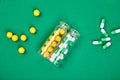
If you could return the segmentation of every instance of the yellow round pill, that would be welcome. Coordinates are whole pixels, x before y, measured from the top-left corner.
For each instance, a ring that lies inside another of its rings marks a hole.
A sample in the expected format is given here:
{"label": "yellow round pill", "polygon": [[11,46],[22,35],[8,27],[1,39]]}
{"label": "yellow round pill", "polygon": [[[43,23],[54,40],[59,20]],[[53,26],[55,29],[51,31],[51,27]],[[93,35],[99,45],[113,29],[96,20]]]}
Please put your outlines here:
{"label": "yellow round pill", "polygon": [[62,41],[61,40],[61,37],[60,36],[56,36],[55,40],[58,42]]}
{"label": "yellow round pill", "polygon": [[31,27],[30,29],[30,33],[32,33],[32,34],[36,33],[36,28],[35,27]]}
{"label": "yellow round pill", "polygon": [[60,32],[61,35],[64,35],[66,31],[64,30],[66,29],[61,29]]}
{"label": "yellow round pill", "polygon": [[46,40],[45,45],[48,45],[49,41],[47,41]]}
{"label": "yellow round pill", "polygon": [[42,46],[41,50],[43,51],[45,48],[45,46]]}
{"label": "yellow round pill", "polygon": [[37,16],[35,17],[40,16],[40,10],[36,9],[33,11],[34,16]]}
{"label": "yellow round pill", "polygon": [[12,41],[14,41],[14,42],[18,41],[18,36],[17,35],[13,35],[12,37]]}
{"label": "yellow round pill", "polygon": [[21,41],[26,41],[27,40],[27,36],[23,34],[20,36]]}
{"label": "yellow round pill", "polygon": [[50,57],[50,53],[49,52],[45,52],[44,55],[45,58],[49,58]]}
{"label": "yellow round pill", "polygon": [[57,46],[57,42],[53,41],[51,45],[52,47],[56,47]]}
{"label": "yellow round pill", "polygon": [[55,34],[59,35],[59,34],[58,30],[55,30],[54,32],[54,36]]}
{"label": "yellow round pill", "polygon": [[50,46],[48,49],[48,52],[52,52],[53,50],[52,46],[51,48]]}
{"label": "yellow round pill", "polygon": [[6,38],[12,38],[13,34],[12,32],[7,32],[6,36],[8,37]]}
{"label": "yellow round pill", "polygon": [[50,36],[49,39],[50,40],[54,37],[52,36]]}
{"label": "yellow round pill", "polygon": [[19,46],[18,51],[20,54],[24,54],[25,52],[25,48],[24,47],[20,47]]}

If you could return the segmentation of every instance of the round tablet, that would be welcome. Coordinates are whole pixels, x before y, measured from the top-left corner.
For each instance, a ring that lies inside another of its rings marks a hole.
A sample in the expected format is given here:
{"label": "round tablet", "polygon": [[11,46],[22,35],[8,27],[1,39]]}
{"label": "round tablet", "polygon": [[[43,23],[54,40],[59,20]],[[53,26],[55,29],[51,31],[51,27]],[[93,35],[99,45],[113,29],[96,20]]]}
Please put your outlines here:
{"label": "round tablet", "polygon": [[7,32],[6,36],[8,37],[6,38],[12,38],[13,34],[12,32]]}
{"label": "round tablet", "polygon": [[56,47],[57,46],[57,42],[53,41],[51,45],[52,47]]}
{"label": "round tablet", "polygon": [[50,36],[49,39],[50,40],[54,37],[52,36]]}
{"label": "round tablet", "polygon": [[23,34],[20,36],[21,41],[26,41],[27,40],[27,36]]}
{"label": "round tablet", "polygon": [[14,41],[14,42],[18,41],[18,36],[17,35],[13,35],[12,37],[12,41]]}
{"label": "round tablet", "polygon": [[18,51],[20,54],[24,54],[25,52],[25,48],[24,47],[20,47],[19,46]]}
{"label": "round tablet", "polygon": [[32,34],[36,33],[36,28],[35,27],[31,27],[30,29],[30,33],[32,33]]}
{"label": "round tablet", "polygon": [[61,40],[61,37],[60,36],[56,36],[55,40],[58,42],[62,41]]}
{"label": "round tablet", "polygon": [[48,52],[52,52],[53,50],[52,46],[51,48],[50,46],[48,49]]}
{"label": "round tablet", "polygon": [[64,35],[66,31],[64,30],[66,29],[61,29],[60,32],[61,35]]}
{"label": "round tablet", "polygon": [[46,40],[45,45],[48,45],[49,41],[47,41]]}
{"label": "round tablet", "polygon": [[45,58],[49,58],[50,54],[49,52],[45,52],[44,55]]}
{"label": "round tablet", "polygon": [[37,16],[35,17],[40,16],[40,10],[36,9],[33,11],[34,16]]}

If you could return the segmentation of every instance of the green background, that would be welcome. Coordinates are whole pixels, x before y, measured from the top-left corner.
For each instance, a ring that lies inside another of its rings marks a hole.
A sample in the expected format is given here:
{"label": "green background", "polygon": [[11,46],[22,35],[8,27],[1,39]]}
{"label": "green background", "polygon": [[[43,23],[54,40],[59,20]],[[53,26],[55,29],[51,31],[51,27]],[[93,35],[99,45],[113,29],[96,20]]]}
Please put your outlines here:
{"label": "green background", "polygon": [[[69,80],[120,80],[120,34],[116,35],[110,35],[112,44],[108,49],[104,50],[103,51],[102,46],[96,46],[92,45],[92,40],[99,40],[102,35],[99,26],[101,17],[105,17],[106,19],[106,23],[105,28],[109,33],[113,29],[119,28],[120,26],[120,0],[66,0],[0,0],[0,80]],[[37,52],[43,43],[53,30],[55,26],[62,20],[66,22],[73,27],[79,31],[81,35],[78,41],[78,42],[68,55],[63,63],[63,67],[57,67],[52,64],[37,53]],[[6,33],[7,31],[11,31],[15,33],[19,36],[23,33],[27,35],[28,37],[28,41],[26,42],[21,42],[20,40],[17,42],[13,42],[9,39],[6,38]],[[22,46],[26,48],[26,52],[24,55],[20,55],[17,51],[18,46]],[[30,25],[34,25],[37,29],[37,33],[34,35],[30,34],[29,29]],[[33,14],[33,10],[34,8],[38,8],[41,12],[41,16],[39,17],[34,17]]]}

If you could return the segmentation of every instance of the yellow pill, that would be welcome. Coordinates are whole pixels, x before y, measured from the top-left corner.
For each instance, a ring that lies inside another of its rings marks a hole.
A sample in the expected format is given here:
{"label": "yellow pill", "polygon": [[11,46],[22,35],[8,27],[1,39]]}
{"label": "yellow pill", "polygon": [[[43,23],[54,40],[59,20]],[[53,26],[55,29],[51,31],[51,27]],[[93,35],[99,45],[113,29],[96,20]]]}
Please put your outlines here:
{"label": "yellow pill", "polygon": [[66,29],[61,29],[60,32],[61,35],[64,35],[66,31],[64,30]]}
{"label": "yellow pill", "polygon": [[49,39],[50,40],[54,37],[52,36],[50,36]]}
{"label": "yellow pill", "polygon": [[55,34],[59,35],[59,34],[58,30],[55,30],[54,32],[54,36]]}
{"label": "yellow pill", "polygon": [[54,40],[51,45],[53,46],[51,47],[56,47],[57,45],[57,44]]}
{"label": "yellow pill", "polygon": [[6,38],[12,38],[13,34],[12,32],[7,32],[6,36],[8,37]]}
{"label": "yellow pill", "polygon": [[27,40],[27,36],[23,34],[23,35],[20,36],[21,41],[26,41]]}
{"label": "yellow pill", "polygon": [[38,17],[39,15],[40,17],[40,10],[36,9],[33,11],[34,16]]}
{"label": "yellow pill", "polygon": [[50,57],[50,53],[49,52],[45,52],[44,55],[45,58],[49,58]]}
{"label": "yellow pill", "polygon": [[48,52],[52,52],[53,50],[52,46],[51,48],[50,46],[48,49]]}
{"label": "yellow pill", "polygon": [[45,46],[42,46],[41,50],[43,51],[45,48]]}
{"label": "yellow pill", "polygon": [[18,51],[20,54],[24,54],[25,52],[25,48],[24,47],[20,47],[19,46]]}
{"label": "yellow pill", "polygon": [[30,29],[30,33],[32,33],[32,34],[36,33],[36,28],[35,27],[31,27]]}
{"label": "yellow pill", "polygon": [[18,36],[17,35],[13,35],[12,37],[12,41],[14,41],[14,42],[18,41]]}
{"label": "yellow pill", "polygon": [[60,36],[56,36],[55,40],[58,42],[62,41],[61,40],[61,37]]}
{"label": "yellow pill", "polygon": [[45,45],[48,45],[49,41],[47,41],[46,40]]}

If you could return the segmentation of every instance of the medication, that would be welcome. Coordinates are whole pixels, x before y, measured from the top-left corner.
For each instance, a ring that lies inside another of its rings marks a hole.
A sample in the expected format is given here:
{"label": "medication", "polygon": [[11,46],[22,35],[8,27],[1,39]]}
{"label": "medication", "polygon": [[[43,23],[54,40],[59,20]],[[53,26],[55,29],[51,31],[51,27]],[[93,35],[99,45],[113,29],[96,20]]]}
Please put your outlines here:
{"label": "medication", "polygon": [[17,40],[18,42],[18,36],[14,34],[12,37],[12,41],[16,42]]}
{"label": "medication", "polygon": [[116,30],[111,31],[111,34],[116,34],[120,33],[120,29],[116,29]]}
{"label": "medication", "polygon": [[102,41],[93,41],[94,46],[95,45],[99,45],[102,44]]}
{"label": "medication", "polygon": [[103,17],[100,24],[100,28],[103,29],[105,25],[105,19]]}
{"label": "medication", "polygon": [[7,32],[6,34],[7,38],[12,38],[13,34],[12,32]]}
{"label": "medication", "polygon": [[57,66],[59,66],[62,61],[63,61],[65,57],[74,45],[79,37],[80,36],[79,32],[74,29],[71,29],[68,24],[67,24],[64,22],[60,22],[59,26],[58,24],[57,26],[49,37],[45,42],[39,51],[40,54],[51,62]]}
{"label": "medication", "polygon": [[21,41],[26,41],[27,40],[27,36],[23,34],[20,36]]}
{"label": "medication", "polygon": [[25,52],[25,48],[24,47],[20,47],[19,46],[18,51],[20,54],[24,54]]}
{"label": "medication", "polygon": [[111,42],[107,42],[104,46],[103,44],[103,49],[105,49],[111,46]]}
{"label": "medication", "polygon": [[106,29],[101,29],[101,33],[106,37],[108,37],[108,33],[104,30]]}
{"label": "medication", "polygon": [[109,37],[104,37],[106,38],[101,38],[101,41],[110,41],[112,39]]}
{"label": "medication", "polygon": [[36,32],[36,28],[32,26],[31,28],[30,26],[30,32],[31,34],[35,34]]}
{"label": "medication", "polygon": [[39,15],[40,17],[40,11],[37,9],[36,8],[33,12],[34,16],[38,17]]}

